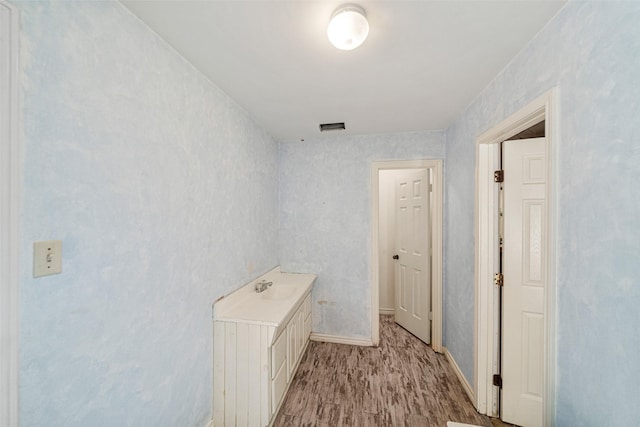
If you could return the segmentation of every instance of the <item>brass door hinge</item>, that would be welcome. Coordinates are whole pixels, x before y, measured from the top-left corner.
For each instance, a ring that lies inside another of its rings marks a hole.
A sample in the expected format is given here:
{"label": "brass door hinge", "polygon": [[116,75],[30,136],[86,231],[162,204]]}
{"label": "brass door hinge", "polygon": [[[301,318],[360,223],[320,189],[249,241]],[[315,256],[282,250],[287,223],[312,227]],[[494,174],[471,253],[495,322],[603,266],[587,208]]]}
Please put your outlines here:
{"label": "brass door hinge", "polygon": [[504,182],[504,171],[502,170],[498,170],[494,171],[494,182],[495,182],[499,183]]}
{"label": "brass door hinge", "polygon": [[503,286],[504,282],[504,277],[502,273],[496,273],[494,276],[494,284],[497,286]]}

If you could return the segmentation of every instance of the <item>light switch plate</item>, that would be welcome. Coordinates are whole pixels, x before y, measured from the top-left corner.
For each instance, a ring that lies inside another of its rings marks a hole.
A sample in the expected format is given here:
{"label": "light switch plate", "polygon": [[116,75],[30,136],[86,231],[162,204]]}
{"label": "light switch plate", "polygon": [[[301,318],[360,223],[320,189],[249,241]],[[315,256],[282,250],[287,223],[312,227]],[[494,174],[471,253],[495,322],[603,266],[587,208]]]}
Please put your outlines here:
{"label": "light switch plate", "polygon": [[39,277],[54,274],[62,273],[62,241],[58,240],[48,241],[34,242],[34,277]]}

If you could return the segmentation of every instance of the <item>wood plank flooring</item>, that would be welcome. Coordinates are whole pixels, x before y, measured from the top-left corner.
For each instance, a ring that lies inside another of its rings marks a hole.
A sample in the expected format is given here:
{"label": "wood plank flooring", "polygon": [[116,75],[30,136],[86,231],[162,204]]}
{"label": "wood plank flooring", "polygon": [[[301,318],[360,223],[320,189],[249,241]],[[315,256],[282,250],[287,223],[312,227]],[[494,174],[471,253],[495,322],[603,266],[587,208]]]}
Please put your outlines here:
{"label": "wood plank flooring", "polygon": [[463,389],[444,355],[439,354],[393,322],[393,317],[382,315],[380,325],[380,344],[378,348],[353,346],[329,343],[310,342],[284,403],[274,423],[276,427],[301,426],[434,426],[445,427],[447,420],[492,427],[490,418],[478,414]]}

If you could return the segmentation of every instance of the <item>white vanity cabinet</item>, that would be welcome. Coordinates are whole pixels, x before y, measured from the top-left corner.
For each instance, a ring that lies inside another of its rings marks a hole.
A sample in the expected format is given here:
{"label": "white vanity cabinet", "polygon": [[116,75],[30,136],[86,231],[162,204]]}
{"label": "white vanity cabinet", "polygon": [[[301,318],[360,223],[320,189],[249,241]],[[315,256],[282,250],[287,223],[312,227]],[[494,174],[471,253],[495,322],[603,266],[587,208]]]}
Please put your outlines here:
{"label": "white vanity cabinet", "polygon": [[277,273],[271,272],[255,280],[273,281],[274,285],[262,293],[256,293],[250,284],[220,301],[214,307],[214,371],[213,422],[215,427],[226,426],[267,426],[272,423],[282,402],[309,341],[311,320],[311,290],[316,275],[280,273],[278,268]]}

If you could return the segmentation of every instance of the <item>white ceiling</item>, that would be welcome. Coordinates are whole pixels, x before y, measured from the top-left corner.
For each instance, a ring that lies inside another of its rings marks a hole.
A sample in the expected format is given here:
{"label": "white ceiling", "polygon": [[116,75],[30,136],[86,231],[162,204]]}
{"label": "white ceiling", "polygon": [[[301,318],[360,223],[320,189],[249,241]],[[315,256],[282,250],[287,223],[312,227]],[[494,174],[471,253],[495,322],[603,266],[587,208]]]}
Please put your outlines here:
{"label": "white ceiling", "polygon": [[369,37],[362,46],[352,51],[340,51],[330,44],[326,35],[326,27],[333,12],[343,1],[243,1],[239,0],[213,1],[146,1],[122,0],[120,1],[243,107],[278,140],[290,141],[319,136],[319,123],[345,121],[347,130],[328,133],[362,134],[445,129],[455,120],[479,93],[508,63],[563,5],[566,1],[482,0],[456,1],[357,1],[365,9],[370,25]]}

